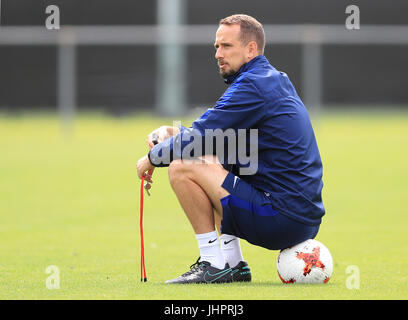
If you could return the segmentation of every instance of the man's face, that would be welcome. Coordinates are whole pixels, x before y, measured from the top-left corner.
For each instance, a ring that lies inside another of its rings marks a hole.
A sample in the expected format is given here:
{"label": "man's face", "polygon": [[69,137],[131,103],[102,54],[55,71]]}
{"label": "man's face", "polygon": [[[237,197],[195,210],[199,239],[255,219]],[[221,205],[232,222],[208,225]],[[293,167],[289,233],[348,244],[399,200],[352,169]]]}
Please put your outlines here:
{"label": "man's face", "polygon": [[240,25],[220,25],[216,33],[216,37],[215,41],[214,46],[216,50],[215,58],[217,59],[220,73],[223,78],[226,78],[236,73],[240,68],[244,64],[249,61],[247,57],[248,52],[248,48],[241,43],[240,36]]}

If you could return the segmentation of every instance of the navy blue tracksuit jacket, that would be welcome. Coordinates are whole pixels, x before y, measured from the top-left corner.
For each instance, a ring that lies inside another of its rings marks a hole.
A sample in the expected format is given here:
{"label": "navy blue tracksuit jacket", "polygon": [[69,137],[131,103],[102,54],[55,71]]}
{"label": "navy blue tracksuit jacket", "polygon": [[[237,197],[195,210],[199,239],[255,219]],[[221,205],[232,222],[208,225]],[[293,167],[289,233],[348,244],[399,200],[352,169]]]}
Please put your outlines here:
{"label": "navy blue tracksuit jacket", "polygon": [[[308,113],[291,82],[286,74],[277,70],[270,64],[265,56],[260,55],[243,65],[238,72],[224,81],[230,86],[216,103],[214,107],[209,109],[199,118],[193,122],[191,128],[182,128],[181,133],[155,146],[149,153],[149,158],[152,164],[157,167],[170,165],[157,160],[166,152],[170,152],[170,161],[181,158],[182,151],[188,145],[191,140],[183,141],[183,136],[193,130],[199,133],[204,142],[205,134],[205,129],[219,129],[223,130],[258,129],[258,158],[256,174],[239,176],[244,180],[256,188],[268,194],[272,201],[273,207],[282,214],[307,225],[317,225],[321,223],[321,218],[325,213],[321,195],[323,185],[322,178],[322,164],[314,133]],[[225,162],[224,167],[238,176],[240,164],[229,165]]]}

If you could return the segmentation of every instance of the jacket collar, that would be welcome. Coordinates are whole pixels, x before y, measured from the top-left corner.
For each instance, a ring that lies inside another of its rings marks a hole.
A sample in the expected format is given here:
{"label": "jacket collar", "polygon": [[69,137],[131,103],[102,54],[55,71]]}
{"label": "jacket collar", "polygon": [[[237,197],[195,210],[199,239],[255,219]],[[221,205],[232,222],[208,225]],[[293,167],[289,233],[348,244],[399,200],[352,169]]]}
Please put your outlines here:
{"label": "jacket collar", "polygon": [[226,84],[230,84],[244,72],[245,72],[249,70],[255,65],[259,64],[259,63],[267,61],[266,57],[262,55],[259,55],[257,56],[248,62],[242,65],[238,71],[234,74],[224,79],[224,81]]}

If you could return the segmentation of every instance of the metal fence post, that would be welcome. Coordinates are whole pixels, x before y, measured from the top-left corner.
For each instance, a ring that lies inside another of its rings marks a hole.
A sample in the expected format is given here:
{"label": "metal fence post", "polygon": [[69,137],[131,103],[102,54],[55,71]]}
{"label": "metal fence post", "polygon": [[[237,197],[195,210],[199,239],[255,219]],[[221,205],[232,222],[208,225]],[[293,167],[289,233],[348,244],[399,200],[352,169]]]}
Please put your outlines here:
{"label": "metal fence post", "polygon": [[312,116],[317,116],[322,108],[322,70],[321,65],[322,61],[320,36],[319,29],[314,26],[307,26],[303,35],[302,52],[302,84],[303,100],[305,104]]}
{"label": "metal fence post", "polygon": [[69,137],[73,135],[76,109],[76,46],[73,31],[68,28],[70,27],[64,27],[59,32],[58,54],[57,63],[57,104],[62,134]]}
{"label": "metal fence post", "polygon": [[185,23],[185,5],[184,0],[158,0],[158,11],[159,43],[157,47],[157,52],[158,64],[157,62],[156,110],[159,115],[169,117],[175,117],[183,115],[187,111],[186,100],[186,90],[185,77],[187,60],[186,53],[186,47],[182,41],[181,25]]}

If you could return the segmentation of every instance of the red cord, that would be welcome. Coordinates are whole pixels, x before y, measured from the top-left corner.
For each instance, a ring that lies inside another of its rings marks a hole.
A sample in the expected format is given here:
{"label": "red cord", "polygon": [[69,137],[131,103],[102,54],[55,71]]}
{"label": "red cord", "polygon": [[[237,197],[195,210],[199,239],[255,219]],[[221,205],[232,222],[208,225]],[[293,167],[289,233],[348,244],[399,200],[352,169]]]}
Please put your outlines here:
{"label": "red cord", "polygon": [[145,266],[144,251],[144,246],[143,227],[143,207],[144,185],[144,181],[145,177],[143,176],[141,181],[140,198],[140,229],[141,249],[141,281],[142,281],[146,282],[147,280],[146,270]]}

